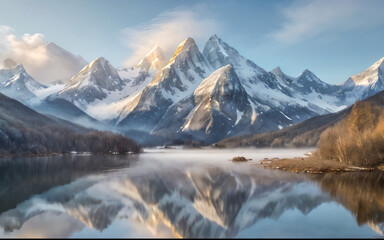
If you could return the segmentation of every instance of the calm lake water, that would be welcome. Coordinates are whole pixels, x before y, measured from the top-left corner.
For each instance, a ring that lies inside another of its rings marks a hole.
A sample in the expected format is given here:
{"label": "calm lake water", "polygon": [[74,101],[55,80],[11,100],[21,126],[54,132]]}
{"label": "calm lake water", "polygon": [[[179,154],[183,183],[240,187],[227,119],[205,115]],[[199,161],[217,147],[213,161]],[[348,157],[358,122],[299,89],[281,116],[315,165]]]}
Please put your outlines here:
{"label": "calm lake water", "polygon": [[[265,158],[302,156],[311,149],[288,150],[266,149],[208,150],[148,149],[143,154],[126,156],[72,155],[49,157],[24,157],[0,159],[0,237],[184,237],[382,237],[384,228],[384,177],[382,172],[307,175],[257,168],[251,164]],[[234,163],[228,160],[235,156],[243,156],[254,160],[246,163]]]}

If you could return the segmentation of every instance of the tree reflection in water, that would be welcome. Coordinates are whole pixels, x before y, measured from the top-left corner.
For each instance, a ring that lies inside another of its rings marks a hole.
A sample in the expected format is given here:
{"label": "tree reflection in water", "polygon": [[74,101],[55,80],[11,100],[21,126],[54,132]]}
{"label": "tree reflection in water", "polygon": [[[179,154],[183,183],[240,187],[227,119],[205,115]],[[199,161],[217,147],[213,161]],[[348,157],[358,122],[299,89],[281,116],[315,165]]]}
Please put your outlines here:
{"label": "tree reflection in water", "polygon": [[381,225],[384,223],[384,171],[371,171],[369,172],[357,172],[349,173],[327,174],[314,177],[312,178],[317,182],[318,182],[322,190],[329,193],[335,200],[351,211],[356,218],[358,225],[369,224],[376,224]]}

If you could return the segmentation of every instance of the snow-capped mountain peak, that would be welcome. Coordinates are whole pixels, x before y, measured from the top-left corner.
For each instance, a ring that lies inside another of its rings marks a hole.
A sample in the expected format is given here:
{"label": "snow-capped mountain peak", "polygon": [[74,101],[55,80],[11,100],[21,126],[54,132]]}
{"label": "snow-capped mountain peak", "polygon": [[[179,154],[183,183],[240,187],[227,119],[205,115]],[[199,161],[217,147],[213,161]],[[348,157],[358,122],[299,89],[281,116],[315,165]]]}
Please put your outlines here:
{"label": "snow-capped mountain peak", "polygon": [[188,38],[184,40],[184,41],[179,44],[174,54],[170,60],[169,60],[168,64],[174,63],[176,58],[181,54],[186,51],[187,51],[192,47],[197,48],[197,46],[193,38],[188,37]]}
{"label": "snow-capped mountain peak", "polygon": [[301,81],[315,82],[321,84],[326,84],[318,78],[314,73],[307,69],[306,69],[295,79],[298,81],[303,80]]}
{"label": "snow-capped mountain peak", "polygon": [[28,74],[22,64],[19,64],[11,68],[0,69],[0,92],[1,92],[9,97],[14,98],[27,104],[29,104],[32,99],[36,97],[36,91],[47,88],[48,87],[37,81]]}
{"label": "snow-capped mountain peak", "polygon": [[91,84],[95,84],[110,91],[117,89],[121,89],[122,81],[119,76],[116,69],[111,65],[109,61],[102,57],[99,57],[86,66],[76,75],[67,83],[66,87],[71,88],[83,87]]}
{"label": "snow-capped mountain peak", "polygon": [[229,64],[219,69],[210,75],[210,76],[203,80],[203,81],[197,88],[194,93],[196,99],[202,96],[207,96],[211,97],[217,93],[221,94],[225,94],[224,90],[228,90],[227,89],[223,87],[225,86],[230,89],[237,88],[241,85],[241,84],[238,79],[232,65]]}
{"label": "snow-capped mountain peak", "polygon": [[111,65],[109,61],[102,57],[100,57],[93,61],[82,69],[79,73],[72,78],[67,84],[64,89],[57,94],[58,97],[66,99],[72,102],[77,102],[79,106],[88,104],[98,99],[104,99],[110,92],[118,90],[122,90],[125,83],[120,77],[116,69]]}
{"label": "snow-capped mountain peak", "polygon": [[357,99],[365,99],[371,96],[384,89],[384,57],[383,57],[368,68],[362,72],[356,75],[349,77],[348,80],[338,86],[341,86],[341,90],[339,94],[343,95],[344,100],[347,105],[353,104]]}
{"label": "snow-capped mountain peak", "polygon": [[281,84],[289,85],[287,84],[290,84],[286,81],[292,78],[290,78],[283,72],[279,66],[270,71],[276,78]]}
{"label": "snow-capped mountain peak", "polygon": [[206,43],[203,51],[203,55],[214,69],[217,69],[226,65],[231,64],[234,68],[238,76],[245,81],[254,81],[257,76],[264,75],[268,73],[253,62],[249,60],[244,57],[234,48],[230,46],[216,35],[212,35]]}
{"label": "snow-capped mountain peak", "polygon": [[366,86],[378,81],[379,76],[384,76],[384,57],[379,60],[374,63],[374,64],[364,71],[356,75],[351,77],[351,78],[355,84],[356,85],[361,85]]}
{"label": "snow-capped mountain peak", "polygon": [[[201,80],[208,76],[212,71],[212,70],[204,57],[200,52],[198,47],[195,42],[192,38],[188,38],[180,43],[177,48],[173,56],[169,61],[167,65],[160,71],[158,71],[151,84],[157,84],[161,81],[165,79],[169,79],[168,75],[172,75],[174,74],[178,75],[181,73],[186,76],[177,79],[185,83],[190,82],[194,83],[195,88],[201,81]],[[177,71],[178,73],[174,72]]]}
{"label": "snow-capped mountain peak", "polygon": [[151,131],[154,127],[158,123],[170,106],[191,95],[201,82],[213,71],[204,57],[200,52],[198,47],[192,38],[188,38],[179,44],[172,58],[164,68],[157,72],[152,82],[141,91],[139,95],[125,106],[118,120],[118,125],[127,128],[133,128],[137,130]]}
{"label": "snow-capped mountain peak", "polygon": [[159,70],[164,67],[166,63],[163,51],[162,50],[159,46],[156,45],[140,62],[132,69],[138,69],[138,68],[142,71],[148,71],[153,69],[155,70]]}
{"label": "snow-capped mountain peak", "polygon": [[272,72],[275,76],[280,75],[284,75],[284,74],[280,67],[279,66],[277,67],[272,70],[271,69],[271,74]]}

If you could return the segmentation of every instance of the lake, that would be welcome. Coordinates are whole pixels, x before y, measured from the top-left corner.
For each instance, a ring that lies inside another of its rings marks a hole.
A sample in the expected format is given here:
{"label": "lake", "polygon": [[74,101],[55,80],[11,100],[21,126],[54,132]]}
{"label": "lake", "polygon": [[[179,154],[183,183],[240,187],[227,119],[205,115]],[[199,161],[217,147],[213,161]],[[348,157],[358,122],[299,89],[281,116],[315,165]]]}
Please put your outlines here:
{"label": "lake", "polygon": [[[77,238],[138,237],[228,237],[234,238],[261,237],[383,237],[384,224],[384,177],[382,172],[366,172],[310,175],[284,172],[277,170],[267,170],[252,165],[263,158],[302,156],[313,149],[226,149],[220,150],[204,149],[194,150],[172,149],[145,149],[144,153],[137,155],[71,155],[40,157],[13,157],[0,159],[0,237],[73,237]],[[254,160],[244,163],[235,163],[229,160],[236,156],[243,156]]]}

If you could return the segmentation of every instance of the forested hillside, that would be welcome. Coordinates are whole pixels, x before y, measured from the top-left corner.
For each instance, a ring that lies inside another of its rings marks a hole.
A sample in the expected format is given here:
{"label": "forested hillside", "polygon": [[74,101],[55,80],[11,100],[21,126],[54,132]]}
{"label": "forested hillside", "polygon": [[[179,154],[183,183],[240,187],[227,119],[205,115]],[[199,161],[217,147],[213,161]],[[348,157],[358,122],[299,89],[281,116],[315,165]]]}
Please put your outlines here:
{"label": "forested hillside", "polygon": [[110,132],[105,132],[97,131],[78,126],[62,120],[58,121],[36,112],[17,101],[0,94],[0,155],[17,154],[35,154],[64,153],[74,151],[99,153],[120,152],[118,153],[135,152],[139,152],[141,147],[133,141],[121,135]]}

